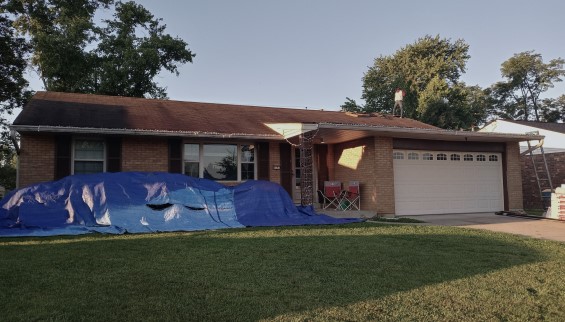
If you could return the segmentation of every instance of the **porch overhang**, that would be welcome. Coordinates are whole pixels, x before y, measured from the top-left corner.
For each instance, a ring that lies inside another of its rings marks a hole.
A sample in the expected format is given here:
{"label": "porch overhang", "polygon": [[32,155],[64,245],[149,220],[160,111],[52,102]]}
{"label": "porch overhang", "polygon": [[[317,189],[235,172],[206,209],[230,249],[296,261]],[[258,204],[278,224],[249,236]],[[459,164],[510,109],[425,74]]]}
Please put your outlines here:
{"label": "porch overhang", "polygon": [[375,136],[414,139],[452,141],[487,142],[517,142],[543,139],[544,135],[501,133],[494,133],[432,129],[376,126],[353,124],[319,123],[279,123],[275,124],[265,124],[268,126],[286,139],[294,142],[300,134],[310,131],[315,131],[315,143],[320,143],[335,144]]}

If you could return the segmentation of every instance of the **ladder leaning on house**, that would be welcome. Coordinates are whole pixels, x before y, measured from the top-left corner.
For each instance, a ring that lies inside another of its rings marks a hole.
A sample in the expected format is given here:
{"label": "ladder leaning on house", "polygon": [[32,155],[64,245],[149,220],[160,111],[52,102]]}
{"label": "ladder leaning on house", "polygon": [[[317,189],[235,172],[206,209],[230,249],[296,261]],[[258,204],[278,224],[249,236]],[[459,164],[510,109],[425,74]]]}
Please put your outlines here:
{"label": "ladder leaning on house", "polygon": [[[537,144],[533,145],[529,139],[527,142],[528,146],[527,150],[521,153],[521,155],[529,154],[531,159],[539,191],[540,200],[543,208],[545,208],[543,192],[547,190],[553,191],[553,186],[543,147],[544,139],[539,139]],[[543,163],[539,169],[536,163],[535,157],[533,152],[538,149],[540,149],[540,153]],[[532,132],[528,132],[525,134],[539,135],[539,131],[533,131]]]}

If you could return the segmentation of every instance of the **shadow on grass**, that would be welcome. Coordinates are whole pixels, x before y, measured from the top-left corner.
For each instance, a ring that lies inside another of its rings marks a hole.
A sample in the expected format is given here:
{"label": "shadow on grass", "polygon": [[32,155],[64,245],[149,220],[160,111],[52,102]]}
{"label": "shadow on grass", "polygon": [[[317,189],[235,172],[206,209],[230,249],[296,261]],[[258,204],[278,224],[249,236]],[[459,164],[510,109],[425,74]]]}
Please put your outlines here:
{"label": "shadow on grass", "polygon": [[0,273],[2,277],[0,308],[7,320],[190,320],[253,320],[273,318],[284,314],[349,304],[378,298],[428,285],[477,275],[542,260],[544,255],[513,236],[443,227],[402,226],[355,224],[343,226],[250,229],[210,232],[123,236],[90,236],[0,240]]}

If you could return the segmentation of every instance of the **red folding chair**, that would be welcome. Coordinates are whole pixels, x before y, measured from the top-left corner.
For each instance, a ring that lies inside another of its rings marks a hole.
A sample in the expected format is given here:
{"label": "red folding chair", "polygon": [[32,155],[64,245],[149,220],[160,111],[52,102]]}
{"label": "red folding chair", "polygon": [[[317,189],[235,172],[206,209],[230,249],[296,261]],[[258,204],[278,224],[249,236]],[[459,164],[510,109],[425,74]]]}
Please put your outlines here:
{"label": "red folding chair", "polygon": [[324,185],[323,190],[318,190],[323,199],[322,209],[326,209],[333,206],[336,210],[339,206],[339,202],[341,199],[342,194],[341,185],[341,181],[324,181]]}
{"label": "red folding chair", "polygon": [[341,209],[344,210],[360,210],[360,186],[359,181],[349,181],[348,187],[344,192],[340,201]]}

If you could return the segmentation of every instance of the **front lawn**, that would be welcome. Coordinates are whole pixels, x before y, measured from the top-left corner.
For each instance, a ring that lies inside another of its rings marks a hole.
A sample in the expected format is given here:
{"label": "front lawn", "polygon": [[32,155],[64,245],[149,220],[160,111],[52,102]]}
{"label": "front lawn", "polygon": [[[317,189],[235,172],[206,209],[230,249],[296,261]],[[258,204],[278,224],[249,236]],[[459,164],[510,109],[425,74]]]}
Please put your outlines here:
{"label": "front lawn", "polygon": [[189,233],[169,233],[113,236],[99,235],[67,237],[0,239],[0,321],[23,321],[38,320],[71,321],[84,320],[111,321],[192,320],[196,321],[229,320],[249,321],[260,320],[435,320],[468,321],[503,320],[528,321],[536,320],[565,321],[565,245],[561,243],[463,228],[362,223],[339,226],[243,229]]}

